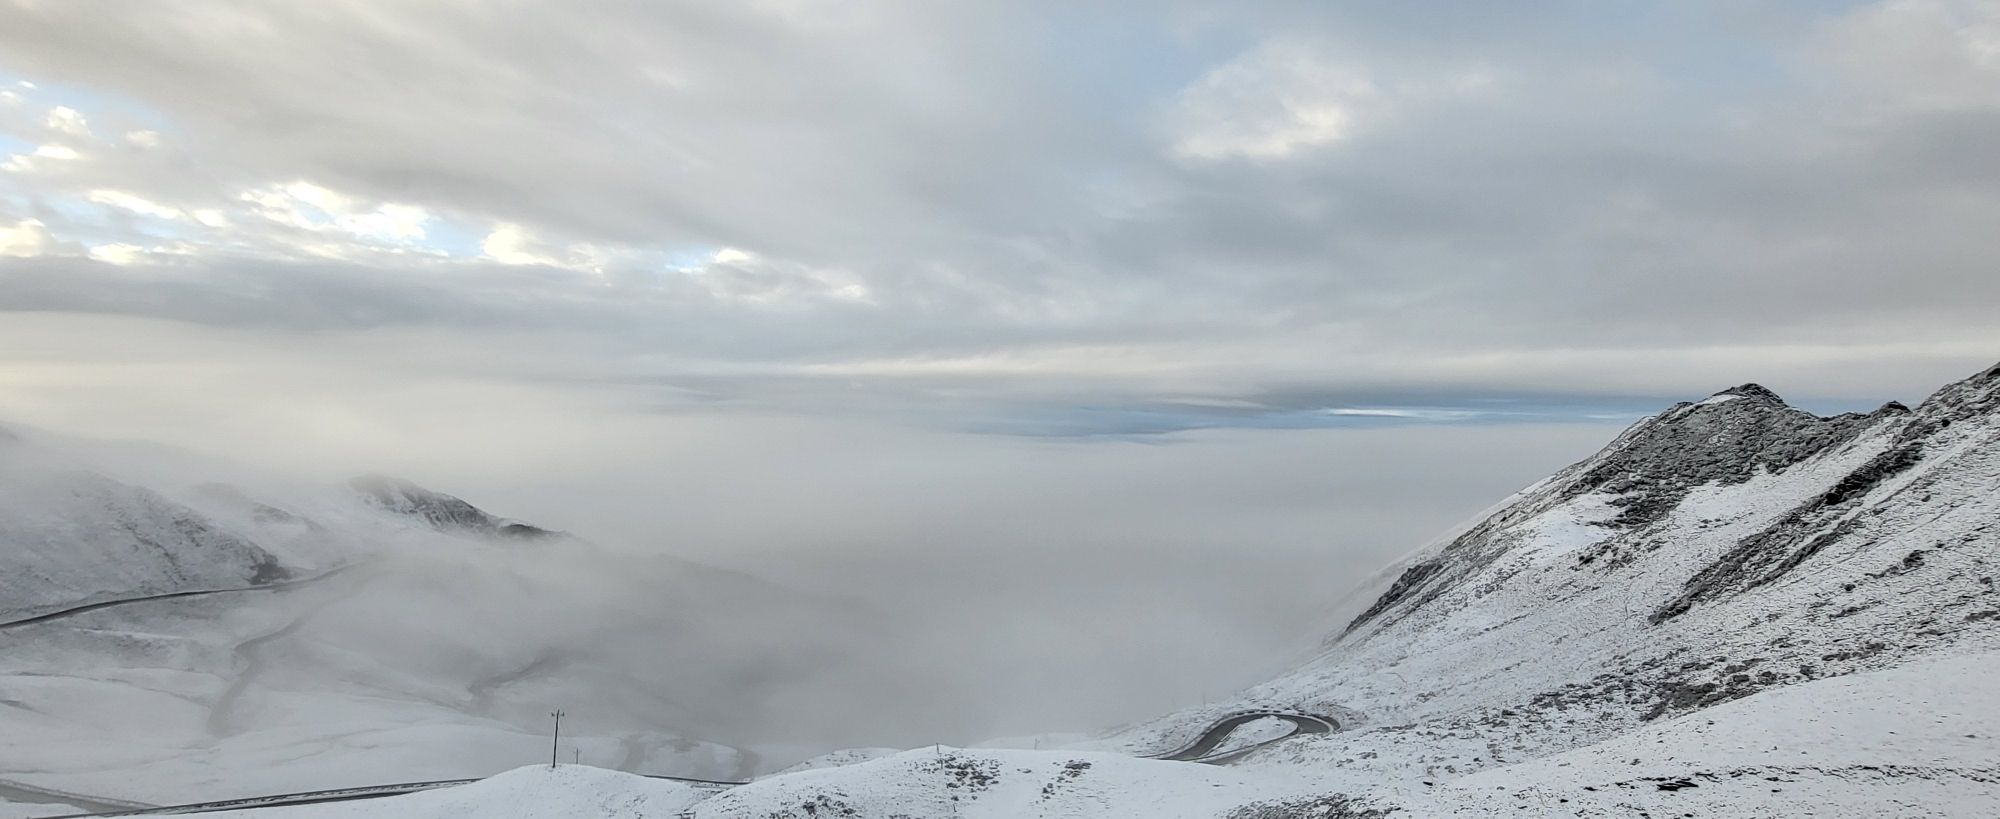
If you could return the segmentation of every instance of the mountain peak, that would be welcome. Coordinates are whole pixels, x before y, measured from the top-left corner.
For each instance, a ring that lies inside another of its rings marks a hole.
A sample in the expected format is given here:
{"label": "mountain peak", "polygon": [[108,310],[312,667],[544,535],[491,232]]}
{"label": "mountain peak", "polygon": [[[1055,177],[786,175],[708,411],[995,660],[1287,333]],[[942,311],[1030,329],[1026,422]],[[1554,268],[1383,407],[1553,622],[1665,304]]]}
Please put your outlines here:
{"label": "mountain peak", "polygon": [[1746,383],[1741,385],[1720,391],[1714,396],[1733,396],[1776,404],[1785,405],[1784,400],[1774,392],[1756,383]]}

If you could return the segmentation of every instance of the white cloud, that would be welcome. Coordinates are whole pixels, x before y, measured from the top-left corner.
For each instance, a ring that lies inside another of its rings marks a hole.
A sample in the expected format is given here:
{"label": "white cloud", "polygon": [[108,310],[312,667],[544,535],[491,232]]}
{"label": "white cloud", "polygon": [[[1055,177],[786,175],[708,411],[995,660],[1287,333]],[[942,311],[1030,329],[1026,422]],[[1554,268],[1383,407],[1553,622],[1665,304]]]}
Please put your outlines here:
{"label": "white cloud", "polygon": [[33,171],[43,164],[40,160],[52,160],[58,162],[67,162],[79,159],[81,155],[78,151],[67,146],[55,144],[45,144],[36,147],[34,151],[28,154],[11,154],[5,163],[0,163],[0,170],[22,173]]}
{"label": "white cloud", "polygon": [[42,255],[54,249],[55,243],[54,238],[41,221],[31,218],[17,221],[11,226],[0,226],[0,256],[27,257]]}
{"label": "white cloud", "polygon": [[403,242],[425,238],[425,225],[430,219],[429,212],[418,206],[385,202],[372,211],[344,215],[339,222],[342,228],[363,238],[387,242]]}
{"label": "white cloud", "polygon": [[481,242],[481,249],[485,258],[507,265],[540,265],[601,274],[615,266],[629,267],[645,265],[646,252],[625,248],[584,243],[558,244],[540,237],[519,224],[502,222],[496,225]]}
{"label": "white cloud", "polygon": [[120,266],[130,265],[150,258],[155,260],[162,256],[191,256],[198,252],[197,248],[190,244],[183,242],[148,247],[131,243],[118,242],[93,246],[88,249],[87,254],[90,258]]}
{"label": "white cloud", "polygon": [[500,223],[482,241],[481,248],[486,257],[503,264],[516,265],[528,265],[565,266],[555,256],[549,247],[535,238],[522,226],[509,223]]}
{"label": "white cloud", "polygon": [[345,211],[351,208],[350,200],[326,188],[303,181],[297,181],[277,188],[286,195],[303,203],[331,212]]}
{"label": "white cloud", "polygon": [[66,106],[59,106],[50,110],[45,121],[46,126],[50,129],[69,136],[90,139],[93,135],[84,116],[80,112]]}
{"label": "white cloud", "polygon": [[1431,408],[1395,408],[1391,407],[1351,408],[1343,407],[1324,410],[1325,414],[1342,417],[1399,419],[1423,421],[1459,421],[1476,419],[1488,414],[1474,411]]}
{"label": "white cloud", "polygon": [[91,258],[120,266],[132,264],[137,261],[145,255],[146,249],[142,246],[126,243],[114,243],[94,246],[89,249],[88,254]]}
{"label": "white cloud", "polygon": [[274,222],[317,233],[341,233],[357,239],[380,244],[405,244],[425,237],[430,214],[422,207],[394,202],[370,203],[302,180],[286,184],[245,191],[239,197],[256,207],[259,214]]}
{"label": "white cloud", "polygon": [[164,219],[181,219],[186,216],[180,210],[159,204],[134,194],[115,190],[99,189],[90,191],[86,195],[87,200],[95,203],[102,204],[139,214]]}
{"label": "white cloud", "polygon": [[712,256],[711,261],[715,264],[740,264],[749,263],[757,259],[754,254],[731,247],[725,247],[716,251]]}
{"label": "white cloud", "polygon": [[156,148],[160,143],[161,136],[158,132],[150,130],[136,130],[125,133],[124,138],[128,144],[145,149]]}
{"label": "white cloud", "polygon": [[1179,94],[1173,116],[1175,128],[1173,151],[1179,157],[1208,160],[1235,158],[1277,161],[1340,141],[1362,126],[1383,95],[1369,75],[1350,66],[1338,64],[1308,49],[1290,44],[1266,44],[1211,70]]}

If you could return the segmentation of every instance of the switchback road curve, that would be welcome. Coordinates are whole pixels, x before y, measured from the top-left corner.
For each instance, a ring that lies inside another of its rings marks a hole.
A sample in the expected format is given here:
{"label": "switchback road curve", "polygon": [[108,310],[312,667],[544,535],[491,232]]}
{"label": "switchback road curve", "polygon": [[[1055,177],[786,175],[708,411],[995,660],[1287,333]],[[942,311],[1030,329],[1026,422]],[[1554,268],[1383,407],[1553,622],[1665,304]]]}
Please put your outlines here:
{"label": "switchback road curve", "polygon": [[[1328,733],[1338,730],[1338,722],[1330,718],[1294,712],[1266,711],[1253,711],[1233,715],[1220,719],[1190,743],[1176,750],[1150,757],[1163,760],[1222,764],[1269,746],[1301,735]],[[1218,753],[1217,749],[1239,728],[1267,717],[1289,722],[1294,727],[1290,733]]]}

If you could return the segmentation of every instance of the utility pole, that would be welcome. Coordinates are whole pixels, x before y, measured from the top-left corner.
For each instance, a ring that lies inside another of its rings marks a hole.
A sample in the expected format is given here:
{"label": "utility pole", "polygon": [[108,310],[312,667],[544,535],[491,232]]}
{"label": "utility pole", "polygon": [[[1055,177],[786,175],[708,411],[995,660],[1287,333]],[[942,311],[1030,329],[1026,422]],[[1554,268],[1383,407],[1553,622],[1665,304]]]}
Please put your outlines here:
{"label": "utility pole", "polygon": [[572,749],[573,751],[573,764],[580,764],[580,748],[573,745]]}
{"label": "utility pole", "polygon": [[557,755],[560,737],[560,720],[565,714],[564,710],[558,709],[550,714],[554,720],[554,735],[552,739],[551,760],[551,770],[557,768]]}

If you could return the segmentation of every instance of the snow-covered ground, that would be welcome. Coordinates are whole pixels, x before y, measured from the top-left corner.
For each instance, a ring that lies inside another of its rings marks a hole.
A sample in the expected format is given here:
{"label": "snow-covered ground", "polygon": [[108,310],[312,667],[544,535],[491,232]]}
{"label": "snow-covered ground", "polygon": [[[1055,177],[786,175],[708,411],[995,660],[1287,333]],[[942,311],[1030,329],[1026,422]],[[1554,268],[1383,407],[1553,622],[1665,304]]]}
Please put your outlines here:
{"label": "snow-covered ground", "polygon": [[1429,815],[1491,815],[1497,792],[1544,815],[1629,816],[1640,810],[1656,815],[1821,816],[1860,817],[1993,816],[2000,799],[2000,654],[1986,652],[1920,661],[1894,668],[1776,688],[1632,731],[1594,745],[1465,777],[1412,801],[1413,812]]}
{"label": "snow-covered ground", "polygon": [[1355,816],[1661,816],[1982,817],[2000,803],[2000,759],[1991,754],[2000,731],[2000,653],[1984,652],[1777,688],[1622,734],[1600,743],[1443,781],[1381,784],[1321,767],[1271,762],[1225,767],[1147,760],[1114,753],[928,748],[886,755],[860,754],[831,767],[807,766],[717,795],[681,785],[577,766],[523,768],[475,785],[386,799],[223,814],[268,819],[400,819],[670,816],[684,810],[701,819],[804,819],[833,816],[1088,819],[1099,816],[1162,819]]}
{"label": "snow-covered ground", "polygon": [[676,816],[705,798],[708,793],[683,783],[653,779],[582,765],[534,765],[514,769],[473,784],[388,798],[320,804],[219,812],[203,815],[239,819],[569,819],[576,816],[633,819]]}

